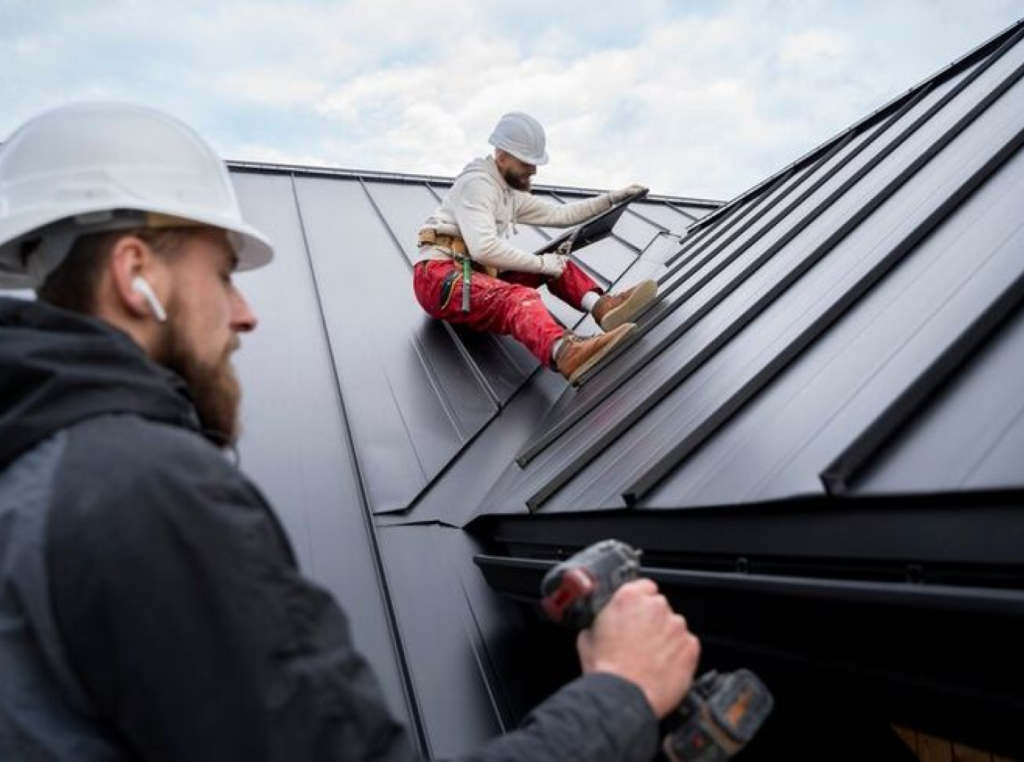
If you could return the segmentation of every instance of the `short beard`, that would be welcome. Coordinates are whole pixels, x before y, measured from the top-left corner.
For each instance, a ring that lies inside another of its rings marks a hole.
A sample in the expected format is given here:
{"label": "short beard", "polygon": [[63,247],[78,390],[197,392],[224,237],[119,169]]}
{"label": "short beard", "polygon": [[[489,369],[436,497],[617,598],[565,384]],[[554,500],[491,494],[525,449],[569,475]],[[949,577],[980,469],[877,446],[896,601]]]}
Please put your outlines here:
{"label": "short beard", "polygon": [[227,346],[218,361],[212,364],[200,361],[184,339],[185,333],[174,319],[173,305],[168,304],[170,317],[156,356],[158,362],[181,376],[189,390],[204,436],[214,444],[230,446],[236,444],[240,432],[239,413],[241,388],[229,356],[237,347],[237,338]]}
{"label": "short beard", "polygon": [[509,168],[502,171],[502,175],[506,183],[512,188],[516,190],[527,192],[531,189],[531,176],[527,174],[518,174]]}

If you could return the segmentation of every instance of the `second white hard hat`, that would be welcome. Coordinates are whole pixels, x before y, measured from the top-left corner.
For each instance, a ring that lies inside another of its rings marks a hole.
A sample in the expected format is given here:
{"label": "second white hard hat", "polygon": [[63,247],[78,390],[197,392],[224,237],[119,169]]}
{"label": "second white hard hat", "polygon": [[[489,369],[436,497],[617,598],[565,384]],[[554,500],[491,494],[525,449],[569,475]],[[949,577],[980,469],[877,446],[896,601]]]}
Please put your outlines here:
{"label": "second white hard hat", "polygon": [[548,163],[549,159],[546,149],[546,139],[543,127],[536,119],[522,112],[511,112],[502,116],[495,127],[488,142],[494,146],[529,164],[540,165]]}
{"label": "second white hard hat", "polygon": [[238,270],[251,269],[269,263],[274,252],[268,237],[244,221],[226,167],[209,145],[185,124],[161,112],[129,104],[80,104],[53,109],[27,122],[0,148],[0,288],[36,288],[59,265],[78,236],[88,233],[179,220],[225,229],[238,257]]}

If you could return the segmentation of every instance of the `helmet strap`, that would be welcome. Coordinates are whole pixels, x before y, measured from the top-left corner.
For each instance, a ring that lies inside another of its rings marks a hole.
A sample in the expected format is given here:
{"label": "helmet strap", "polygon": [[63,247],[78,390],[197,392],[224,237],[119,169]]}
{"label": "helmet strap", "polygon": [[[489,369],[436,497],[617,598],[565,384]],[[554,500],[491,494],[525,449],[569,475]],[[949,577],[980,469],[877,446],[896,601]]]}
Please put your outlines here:
{"label": "helmet strap", "polygon": [[80,234],[79,230],[74,225],[66,225],[47,233],[40,241],[38,245],[29,256],[26,265],[27,272],[32,282],[38,285],[43,284],[51,272],[62,263]]}

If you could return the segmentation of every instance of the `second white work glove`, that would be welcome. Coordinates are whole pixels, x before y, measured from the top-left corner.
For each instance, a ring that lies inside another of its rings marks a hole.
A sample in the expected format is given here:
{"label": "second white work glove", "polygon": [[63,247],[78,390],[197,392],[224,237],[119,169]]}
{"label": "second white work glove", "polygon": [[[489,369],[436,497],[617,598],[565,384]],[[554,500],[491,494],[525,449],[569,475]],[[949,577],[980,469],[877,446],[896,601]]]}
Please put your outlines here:
{"label": "second white work glove", "polygon": [[644,192],[649,190],[647,187],[636,183],[633,183],[621,189],[609,192],[609,196],[610,200],[613,205]]}
{"label": "second white work glove", "polygon": [[541,263],[541,267],[540,274],[554,278],[560,277],[566,266],[568,257],[561,254],[548,253],[539,256]]}

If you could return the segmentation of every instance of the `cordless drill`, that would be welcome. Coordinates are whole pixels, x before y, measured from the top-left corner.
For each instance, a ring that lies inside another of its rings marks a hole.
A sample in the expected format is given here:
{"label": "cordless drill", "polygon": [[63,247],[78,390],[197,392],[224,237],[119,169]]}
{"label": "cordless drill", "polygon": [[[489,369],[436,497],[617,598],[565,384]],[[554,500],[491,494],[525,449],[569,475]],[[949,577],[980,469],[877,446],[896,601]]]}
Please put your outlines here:
{"label": "cordless drill", "polygon": [[[723,762],[736,754],[750,741],[773,708],[773,698],[764,683],[749,670],[741,669],[731,673],[708,672],[696,679],[677,710],[674,729],[665,737],[662,749],[671,762]],[[625,543],[609,539],[591,545],[555,567],[545,575],[541,585],[542,607],[549,617],[557,622],[576,629],[589,627],[600,611],[622,584],[638,578],[640,552]]]}

